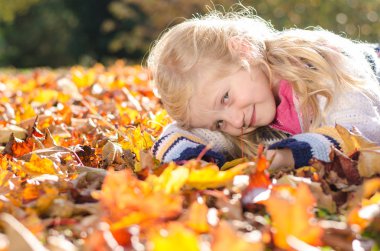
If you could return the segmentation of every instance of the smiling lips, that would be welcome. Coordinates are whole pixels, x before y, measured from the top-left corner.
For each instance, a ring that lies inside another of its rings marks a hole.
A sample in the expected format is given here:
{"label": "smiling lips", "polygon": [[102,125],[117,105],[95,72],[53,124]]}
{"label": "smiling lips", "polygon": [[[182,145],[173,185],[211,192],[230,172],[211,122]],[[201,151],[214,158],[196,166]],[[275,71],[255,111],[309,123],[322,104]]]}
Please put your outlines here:
{"label": "smiling lips", "polygon": [[256,121],[255,104],[253,107],[253,109],[252,114],[249,126],[253,127],[255,125]]}

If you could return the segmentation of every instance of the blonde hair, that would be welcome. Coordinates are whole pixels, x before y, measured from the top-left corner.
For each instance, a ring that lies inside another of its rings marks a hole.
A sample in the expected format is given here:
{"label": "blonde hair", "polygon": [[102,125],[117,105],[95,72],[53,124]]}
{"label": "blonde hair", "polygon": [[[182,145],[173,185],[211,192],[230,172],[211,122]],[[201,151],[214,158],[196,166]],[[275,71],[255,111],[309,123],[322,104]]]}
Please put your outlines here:
{"label": "blonde hair", "polygon": [[[286,80],[291,83],[295,92],[299,98],[301,110],[304,118],[302,127],[307,130],[318,127],[324,123],[324,114],[330,107],[334,93],[346,89],[353,88],[363,92],[371,98],[380,98],[380,91],[376,78],[370,66],[363,55],[357,48],[355,42],[319,28],[311,30],[291,29],[280,31],[275,30],[270,24],[254,14],[251,9],[244,7],[243,10],[224,13],[213,11],[204,16],[197,16],[183,22],[171,28],[154,44],[147,61],[158,90],[165,108],[171,116],[185,128],[189,128],[190,121],[189,114],[189,102],[196,88],[196,83],[205,78],[222,78],[242,67],[248,70],[253,66],[261,67],[268,77],[271,84],[274,75]],[[237,146],[239,141],[243,141],[246,146],[244,150],[249,155],[255,154],[256,144],[260,143],[261,135],[268,134],[277,137],[284,137],[282,133],[273,132],[268,126],[248,135],[236,138],[230,137]],[[326,101],[324,109],[320,110],[318,97],[324,97]],[[241,46],[232,48],[231,41]]]}

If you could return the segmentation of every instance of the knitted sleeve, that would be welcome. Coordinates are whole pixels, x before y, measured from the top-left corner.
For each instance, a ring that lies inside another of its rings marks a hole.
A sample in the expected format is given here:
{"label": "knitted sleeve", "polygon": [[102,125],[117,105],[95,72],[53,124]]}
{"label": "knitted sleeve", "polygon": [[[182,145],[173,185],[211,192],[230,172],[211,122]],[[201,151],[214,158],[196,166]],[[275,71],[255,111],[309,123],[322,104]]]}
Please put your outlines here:
{"label": "knitted sleeve", "polygon": [[326,162],[330,162],[329,154],[333,146],[339,149],[341,148],[339,141],[335,138],[331,136],[325,134],[317,133],[301,133],[280,141],[273,144],[267,148],[271,150],[280,149],[291,149],[293,156],[296,169],[297,168],[309,165],[309,161],[314,158]]}
{"label": "knitted sleeve", "polygon": [[[225,153],[232,148],[232,144],[220,132],[216,132],[204,129],[197,129],[189,131],[182,129],[173,123],[166,128],[160,137],[155,143],[152,149],[153,156],[164,164],[171,161],[179,162],[198,157],[207,144],[212,143],[213,145],[212,149],[207,151],[203,157],[203,160],[215,162],[218,166],[222,166],[226,162]],[[313,133],[303,133],[277,142],[269,146],[269,149],[282,149],[287,148],[292,151],[296,168],[308,165],[310,160],[313,158],[328,162],[330,161],[329,155],[332,145],[339,149],[342,147],[340,141],[336,135],[327,132],[331,132],[334,130],[327,130],[322,133],[317,132]]]}
{"label": "knitted sleeve", "polygon": [[178,162],[198,157],[203,150],[205,149],[206,145],[210,145],[211,149],[204,154],[202,159],[210,162],[215,162],[218,166],[222,166],[225,162],[225,158],[224,154],[230,151],[233,146],[222,133],[205,129],[201,129],[185,130],[179,127],[175,122],[166,127],[160,137],[154,144],[152,148],[152,155],[161,162],[166,163],[172,161]]}

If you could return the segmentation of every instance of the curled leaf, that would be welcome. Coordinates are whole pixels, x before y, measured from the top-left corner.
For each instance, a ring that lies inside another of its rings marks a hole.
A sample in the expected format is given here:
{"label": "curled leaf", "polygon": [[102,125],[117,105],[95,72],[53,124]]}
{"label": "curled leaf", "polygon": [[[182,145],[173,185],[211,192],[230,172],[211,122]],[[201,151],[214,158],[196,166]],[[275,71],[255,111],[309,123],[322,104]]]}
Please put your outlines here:
{"label": "curled leaf", "polygon": [[243,174],[244,172],[251,164],[250,162],[246,162],[238,165],[225,171],[219,171],[219,168],[215,165],[211,164],[201,168],[202,169],[190,169],[190,173],[186,184],[191,187],[202,190],[208,188],[216,188],[225,186],[231,183],[236,175]]}

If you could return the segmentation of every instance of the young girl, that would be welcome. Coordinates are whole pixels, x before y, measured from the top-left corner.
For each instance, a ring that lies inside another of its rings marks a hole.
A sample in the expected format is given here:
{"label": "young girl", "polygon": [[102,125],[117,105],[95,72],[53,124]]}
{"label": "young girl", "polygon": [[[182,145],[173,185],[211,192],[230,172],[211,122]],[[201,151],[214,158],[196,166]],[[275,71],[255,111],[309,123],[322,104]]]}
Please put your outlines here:
{"label": "young girl", "polygon": [[148,59],[148,64],[165,108],[176,123],[169,125],[153,147],[153,155],[163,162],[184,160],[197,157],[207,144],[212,143],[213,148],[205,154],[205,159],[215,161],[221,166],[225,160],[223,156],[237,157],[235,153],[242,152],[248,157],[254,155],[258,143],[268,144],[267,157],[275,155],[272,167],[294,166],[298,167],[307,165],[310,159],[315,158],[328,162],[331,145],[340,148],[342,143],[337,135],[317,128],[338,124],[349,129],[356,128],[363,136],[380,145],[380,88],[375,73],[379,71],[376,64],[376,54],[363,45],[321,29],[308,30],[294,29],[279,31],[275,30],[265,21],[245,10],[223,14],[215,11],[203,17],[195,17],[171,28],[154,44]]}

